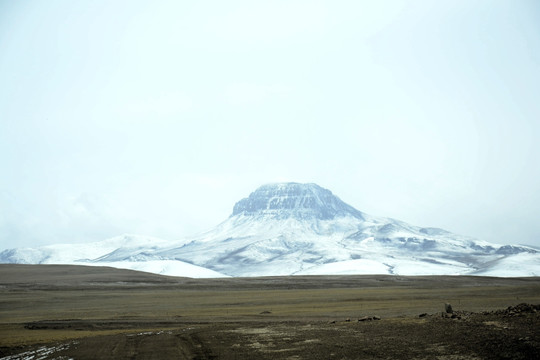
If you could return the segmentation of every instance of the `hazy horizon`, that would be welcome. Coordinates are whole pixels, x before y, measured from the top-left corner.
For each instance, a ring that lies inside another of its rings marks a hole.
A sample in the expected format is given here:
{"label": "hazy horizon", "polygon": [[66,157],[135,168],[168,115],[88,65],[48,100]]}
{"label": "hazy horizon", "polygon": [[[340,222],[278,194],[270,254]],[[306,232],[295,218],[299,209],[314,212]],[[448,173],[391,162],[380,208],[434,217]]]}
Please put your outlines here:
{"label": "hazy horizon", "polygon": [[536,143],[540,136],[540,3],[532,0],[504,1],[288,1],[177,2],[171,1],[0,1],[0,213],[0,249],[103,240],[124,233],[144,234],[169,240],[180,239],[210,229],[231,215],[234,204],[264,184],[284,181],[317,183],[360,211],[373,215],[394,218],[419,226],[438,228],[496,243],[540,246],[540,146]]}

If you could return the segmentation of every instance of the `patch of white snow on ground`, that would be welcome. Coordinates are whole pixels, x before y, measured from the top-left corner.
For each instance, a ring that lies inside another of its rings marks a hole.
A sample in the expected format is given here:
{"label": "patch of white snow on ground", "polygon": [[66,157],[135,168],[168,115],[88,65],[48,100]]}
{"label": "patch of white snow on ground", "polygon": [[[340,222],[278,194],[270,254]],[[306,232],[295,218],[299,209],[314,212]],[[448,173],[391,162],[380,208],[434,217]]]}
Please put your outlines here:
{"label": "patch of white snow on ground", "polygon": [[389,267],[377,261],[366,259],[357,259],[355,260],[351,260],[329,263],[316,266],[295,273],[295,275],[325,275],[329,274],[336,275],[361,274],[389,274]]}
{"label": "patch of white snow on ground", "polygon": [[108,266],[117,268],[134,270],[171,276],[198,278],[214,278],[229,277],[229,276],[210,269],[176,260],[153,260],[149,261],[133,262],[128,261],[108,262],[73,263],[81,265],[81,264],[95,266]]}
{"label": "patch of white snow on ground", "polygon": [[393,271],[394,274],[415,276],[413,275],[457,275],[465,273],[471,269],[463,264],[449,260],[443,260],[435,262],[423,261],[420,259],[410,258],[412,259],[399,258],[391,259],[390,265],[392,265]]}
{"label": "patch of white snow on ground", "polygon": [[[42,346],[37,349],[21,353],[0,358],[0,360],[41,360],[48,359],[52,355],[57,352],[69,349],[71,345],[77,344],[79,342],[71,342],[71,343],[56,345],[58,346]],[[59,357],[55,359],[67,359],[69,358],[63,357]]]}
{"label": "patch of white snow on ground", "polygon": [[536,253],[518,253],[520,254],[510,255],[494,261],[487,263],[485,267],[477,271],[469,273],[475,275],[501,277],[517,277],[540,276],[540,254]]}

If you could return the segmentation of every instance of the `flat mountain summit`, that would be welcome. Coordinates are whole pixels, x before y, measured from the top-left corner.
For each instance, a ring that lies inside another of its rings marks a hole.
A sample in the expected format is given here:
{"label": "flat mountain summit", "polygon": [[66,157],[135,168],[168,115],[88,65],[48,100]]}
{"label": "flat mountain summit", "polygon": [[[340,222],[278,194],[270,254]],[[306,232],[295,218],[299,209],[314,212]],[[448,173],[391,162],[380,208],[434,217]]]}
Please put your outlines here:
{"label": "flat mountain summit", "polygon": [[232,213],[227,219],[209,231],[180,241],[169,241],[134,235],[126,235],[91,244],[53,245],[32,249],[9,249],[0,253],[0,263],[40,263],[106,265],[171,275],[196,277],[357,274],[442,275],[540,276],[540,252],[528,246],[494,244],[435,228],[417,227],[398,220],[366,214],[345,203],[330,191],[315,184],[277,183],[262,186],[234,205]]}
{"label": "flat mountain summit", "polygon": [[363,219],[362,213],[342,201],[330,191],[312,183],[308,184],[290,183],[281,183],[261,186],[248,197],[241,200],[234,205],[232,216],[240,215],[249,216],[271,217],[280,219],[293,218],[301,220],[317,219],[324,220],[330,220],[342,216],[350,216]]}

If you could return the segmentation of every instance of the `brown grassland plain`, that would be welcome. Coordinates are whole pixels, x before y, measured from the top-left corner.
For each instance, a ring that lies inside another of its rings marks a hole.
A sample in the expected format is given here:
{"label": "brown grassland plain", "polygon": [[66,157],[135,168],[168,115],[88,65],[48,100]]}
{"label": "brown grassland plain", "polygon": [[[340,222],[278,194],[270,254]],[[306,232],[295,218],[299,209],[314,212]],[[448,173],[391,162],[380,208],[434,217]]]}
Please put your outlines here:
{"label": "brown grassland plain", "polygon": [[[319,276],[201,279],[178,278],[111,268],[59,265],[26,265],[2,264],[0,268],[0,359],[103,359],[348,359],[531,359],[540,358],[539,312],[534,306],[506,309],[522,303],[540,304],[540,278],[500,278],[457,276]],[[445,302],[451,303],[455,311],[454,319],[443,316]],[[382,320],[357,321],[374,316]]]}

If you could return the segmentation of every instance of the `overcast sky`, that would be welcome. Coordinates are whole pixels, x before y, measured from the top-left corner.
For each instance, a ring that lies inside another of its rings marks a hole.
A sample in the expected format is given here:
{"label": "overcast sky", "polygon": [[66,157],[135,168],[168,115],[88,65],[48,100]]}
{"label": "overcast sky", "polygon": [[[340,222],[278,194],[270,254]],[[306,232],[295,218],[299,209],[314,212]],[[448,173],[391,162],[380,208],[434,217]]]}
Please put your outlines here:
{"label": "overcast sky", "polygon": [[102,240],[128,232],[176,240],[209,229],[229,216],[235,203],[263,184],[280,181],[313,182],[331,190],[345,202],[369,214],[396,218],[415,225],[436,227],[494,242],[540,245],[540,2],[536,0],[362,1],[69,1],[0,1],[0,248]]}

